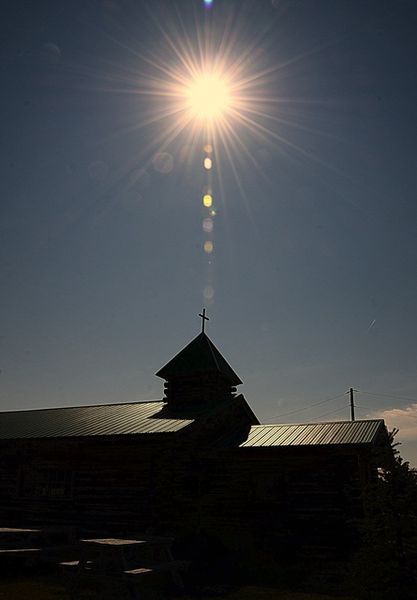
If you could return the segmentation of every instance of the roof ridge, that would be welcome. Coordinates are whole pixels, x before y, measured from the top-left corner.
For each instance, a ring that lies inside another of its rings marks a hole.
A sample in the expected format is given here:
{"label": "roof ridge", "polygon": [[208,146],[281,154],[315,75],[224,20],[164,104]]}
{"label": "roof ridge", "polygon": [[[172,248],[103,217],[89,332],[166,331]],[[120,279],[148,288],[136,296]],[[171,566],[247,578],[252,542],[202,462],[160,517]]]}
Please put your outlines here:
{"label": "roof ridge", "polygon": [[258,425],[254,425],[251,427],[262,427],[271,426],[275,427],[280,426],[292,426],[309,425],[332,424],[344,423],[345,424],[363,423],[374,422],[384,422],[384,419],[379,418],[377,419],[358,419],[354,421],[347,420],[339,421],[322,421],[312,422],[314,421],[306,422],[284,423],[262,423]]}
{"label": "roof ridge", "polygon": [[66,410],[73,409],[90,408],[112,406],[119,406],[136,405],[156,403],[166,403],[161,399],[150,400],[121,402],[108,403],[94,404],[86,404],[67,406],[60,406],[40,408],[26,408],[14,410],[6,410],[0,411],[0,414],[22,413],[29,412],[37,412],[57,410]]}
{"label": "roof ridge", "polygon": [[214,346],[210,339],[206,334],[201,334],[204,335],[209,347],[209,349],[212,355],[217,368],[218,369],[220,370],[220,366],[217,359],[216,355],[214,351]]}

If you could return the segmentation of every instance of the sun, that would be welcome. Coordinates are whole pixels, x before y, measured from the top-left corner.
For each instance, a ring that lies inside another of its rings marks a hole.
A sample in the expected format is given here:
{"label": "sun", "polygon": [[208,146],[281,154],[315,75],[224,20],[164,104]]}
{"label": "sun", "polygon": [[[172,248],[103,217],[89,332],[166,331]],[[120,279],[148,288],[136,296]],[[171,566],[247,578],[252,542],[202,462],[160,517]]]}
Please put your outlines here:
{"label": "sun", "polygon": [[207,122],[213,122],[224,117],[228,111],[232,106],[232,100],[230,87],[226,79],[222,74],[216,73],[203,73],[199,75],[186,86],[185,93],[186,105],[192,116],[200,120]]}
{"label": "sun", "polygon": [[[148,146],[142,152],[150,155],[175,149],[179,141],[183,152],[189,152],[186,161],[190,163],[198,144],[202,148],[210,144],[224,163],[228,163],[235,178],[240,180],[236,163],[244,161],[258,169],[258,160],[250,140],[255,139],[264,146],[282,142],[282,135],[278,128],[285,118],[280,107],[282,103],[277,93],[278,82],[276,64],[265,64],[264,54],[257,51],[261,40],[256,36],[247,41],[244,35],[244,28],[234,11],[223,25],[206,18],[202,25],[176,17],[163,24],[158,23],[158,34],[155,38],[155,43],[145,55],[140,54],[141,70],[128,75],[132,78],[134,93],[144,96],[149,100],[144,119],[137,123],[136,128],[149,127],[155,128]],[[221,164],[217,161],[217,174],[221,177]],[[205,169],[211,170],[211,166],[204,165]],[[206,157],[208,163],[214,157]]]}

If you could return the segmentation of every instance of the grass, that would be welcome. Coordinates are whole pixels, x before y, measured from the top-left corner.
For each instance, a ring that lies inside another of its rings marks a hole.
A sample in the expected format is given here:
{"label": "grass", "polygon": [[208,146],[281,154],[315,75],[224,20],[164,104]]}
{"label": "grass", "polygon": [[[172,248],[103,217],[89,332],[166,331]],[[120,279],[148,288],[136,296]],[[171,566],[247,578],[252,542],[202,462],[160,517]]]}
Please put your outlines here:
{"label": "grass", "polygon": [[[15,577],[2,578],[0,582],[0,600],[69,600],[70,596],[65,590],[64,586],[58,579],[45,576],[33,576],[27,578]],[[203,598],[223,598],[229,600],[350,600],[345,597],[343,598],[319,594],[283,591],[273,587],[246,586],[229,593],[222,595],[214,594],[215,590],[213,587],[213,594],[206,594],[197,598],[189,596],[183,597],[182,600],[200,600]]]}
{"label": "grass", "polygon": [[[220,597],[229,600],[353,600],[346,597],[338,597],[320,594],[306,593],[285,591],[272,587],[249,586],[245,586],[234,592]],[[187,597],[182,600],[197,600],[195,597]]]}
{"label": "grass", "polygon": [[58,582],[51,581],[51,578],[43,577],[32,577],[28,578],[3,578],[0,582],[0,600],[30,600],[69,600],[70,596],[66,592],[64,587]]}

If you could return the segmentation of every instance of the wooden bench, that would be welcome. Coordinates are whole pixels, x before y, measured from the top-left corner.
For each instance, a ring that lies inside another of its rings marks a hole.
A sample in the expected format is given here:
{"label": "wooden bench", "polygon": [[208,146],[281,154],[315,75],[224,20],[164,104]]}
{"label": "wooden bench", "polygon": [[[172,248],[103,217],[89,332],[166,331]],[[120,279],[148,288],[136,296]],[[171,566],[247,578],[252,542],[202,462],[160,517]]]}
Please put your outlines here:
{"label": "wooden bench", "polygon": [[[80,565],[80,560],[75,560],[71,561],[64,561],[59,563],[59,566],[64,570],[70,572],[72,572],[78,569]],[[84,567],[88,569],[91,565],[93,561],[87,561]]]}
{"label": "wooden bench", "polygon": [[34,554],[41,552],[42,548],[9,548],[5,549],[0,549],[0,554],[1,556],[14,555],[20,555],[22,556]]}
{"label": "wooden bench", "polygon": [[185,561],[175,560],[170,560],[165,562],[159,563],[144,563],[141,567],[125,570],[123,572],[124,575],[128,577],[134,577],[139,576],[145,574],[161,572],[168,572],[173,575],[176,575],[179,570],[184,570],[189,565]]}
{"label": "wooden bench", "polygon": [[140,576],[147,575],[155,572],[155,568],[143,567],[139,567],[139,568],[122,571],[125,576],[134,578]]}

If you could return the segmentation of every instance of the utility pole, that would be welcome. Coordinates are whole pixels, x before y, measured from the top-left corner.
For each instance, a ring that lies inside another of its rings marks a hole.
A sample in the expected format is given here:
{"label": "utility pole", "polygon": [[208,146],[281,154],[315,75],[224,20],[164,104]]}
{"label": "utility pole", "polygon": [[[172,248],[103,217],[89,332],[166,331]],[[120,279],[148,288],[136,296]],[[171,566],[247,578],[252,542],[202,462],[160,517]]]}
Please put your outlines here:
{"label": "utility pole", "polygon": [[354,407],[355,409],[354,400],[354,392],[353,388],[351,388],[349,389],[350,399],[350,407],[351,417],[351,421],[355,421],[355,412]]}

